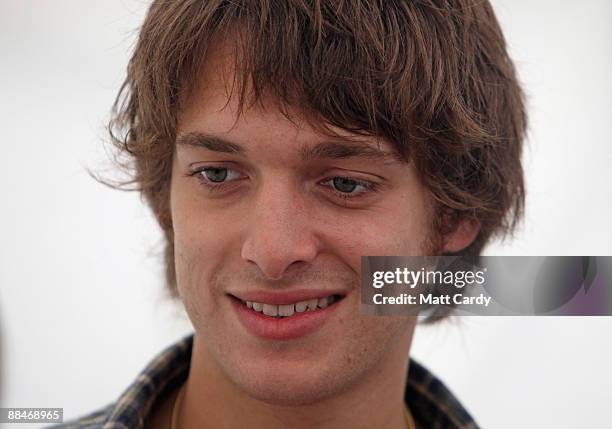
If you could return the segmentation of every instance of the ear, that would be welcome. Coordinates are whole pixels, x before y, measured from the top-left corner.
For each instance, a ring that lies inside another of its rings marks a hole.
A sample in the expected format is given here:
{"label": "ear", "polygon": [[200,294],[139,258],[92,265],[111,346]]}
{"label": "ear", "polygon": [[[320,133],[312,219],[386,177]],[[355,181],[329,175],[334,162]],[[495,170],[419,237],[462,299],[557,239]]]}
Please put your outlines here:
{"label": "ear", "polygon": [[464,218],[459,221],[454,230],[443,237],[443,253],[456,253],[468,247],[474,240],[477,236],[481,226],[479,220],[472,218]]}

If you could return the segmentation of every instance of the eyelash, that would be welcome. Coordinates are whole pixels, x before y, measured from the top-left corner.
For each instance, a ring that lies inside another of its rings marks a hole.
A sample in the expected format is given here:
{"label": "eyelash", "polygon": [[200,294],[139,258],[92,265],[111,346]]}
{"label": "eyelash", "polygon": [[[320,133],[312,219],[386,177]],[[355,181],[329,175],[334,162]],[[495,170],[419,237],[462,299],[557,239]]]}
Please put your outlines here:
{"label": "eyelash", "polygon": [[[327,185],[337,197],[347,200],[352,199],[363,198],[367,195],[378,191],[378,184],[345,176],[332,176],[319,183],[329,183],[336,179],[345,179],[359,186],[361,186],[365,189],[357,194],[344,193],[336,190],[333,186],[333,184]],[[231,171],[232,169],[225,167],[206,166],[208,167],[196,169],[189,173],[188,176],[197,176],[198,181],[210,191],[213,192],[218,192],[223,190],[234,181],[212,182],[207,179],[203,173],[207,170],[221,169]]]}

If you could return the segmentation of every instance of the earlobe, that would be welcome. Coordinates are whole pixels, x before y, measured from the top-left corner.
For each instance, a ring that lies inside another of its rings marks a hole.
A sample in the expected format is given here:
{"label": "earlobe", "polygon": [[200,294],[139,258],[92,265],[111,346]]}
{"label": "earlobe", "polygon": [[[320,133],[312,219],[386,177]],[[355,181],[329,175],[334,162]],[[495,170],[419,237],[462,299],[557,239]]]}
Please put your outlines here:
{"label": "earlobe", "polygon": [[447,234],[444,238],[443,253],[456,253],[466,248],[474,241],[478,234],[481,226],[479,220],[472,218],[466,218],[459,221],[457,227],[451,232]]}

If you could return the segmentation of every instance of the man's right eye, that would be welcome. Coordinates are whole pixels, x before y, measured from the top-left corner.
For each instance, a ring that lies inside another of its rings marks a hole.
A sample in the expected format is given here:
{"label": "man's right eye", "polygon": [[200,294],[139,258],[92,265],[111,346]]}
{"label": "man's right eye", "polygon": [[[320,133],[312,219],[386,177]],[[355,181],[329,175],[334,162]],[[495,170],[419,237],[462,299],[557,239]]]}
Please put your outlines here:
{"label": "man's right eye", "polygon": [[213,182],[223,182],[227,177],[228,173],[228,169],[226,168],[207,168],[202,171],[208,180],[212,181]]}
{"label": "man's right eye", "polygon": [[240,173],[235,170],[225,167],[203,167],[205,168],[200,168],[194,171],[193,174],[198,176],[199,179],[204,185],[212,187],[221,185],[228,182],[233,181],[240,178]]}

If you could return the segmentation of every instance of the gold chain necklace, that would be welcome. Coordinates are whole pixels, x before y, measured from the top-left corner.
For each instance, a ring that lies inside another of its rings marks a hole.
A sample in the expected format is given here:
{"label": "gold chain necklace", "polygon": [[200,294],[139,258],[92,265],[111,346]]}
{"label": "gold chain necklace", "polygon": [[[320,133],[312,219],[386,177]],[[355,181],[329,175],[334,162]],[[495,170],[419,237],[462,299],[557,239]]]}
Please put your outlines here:
{"label": "gold chain necklace", "polygon": [[[183,398],[184,392],[184,385],[182,385],[174,401],[171,414],[171,420],[170,429],[176,429],[177,425],[177,420],[178,416],[177,411]],[[407,425],[407,429],[416,429],[414,421],[408,407],[404,407],[404,413]]]}

